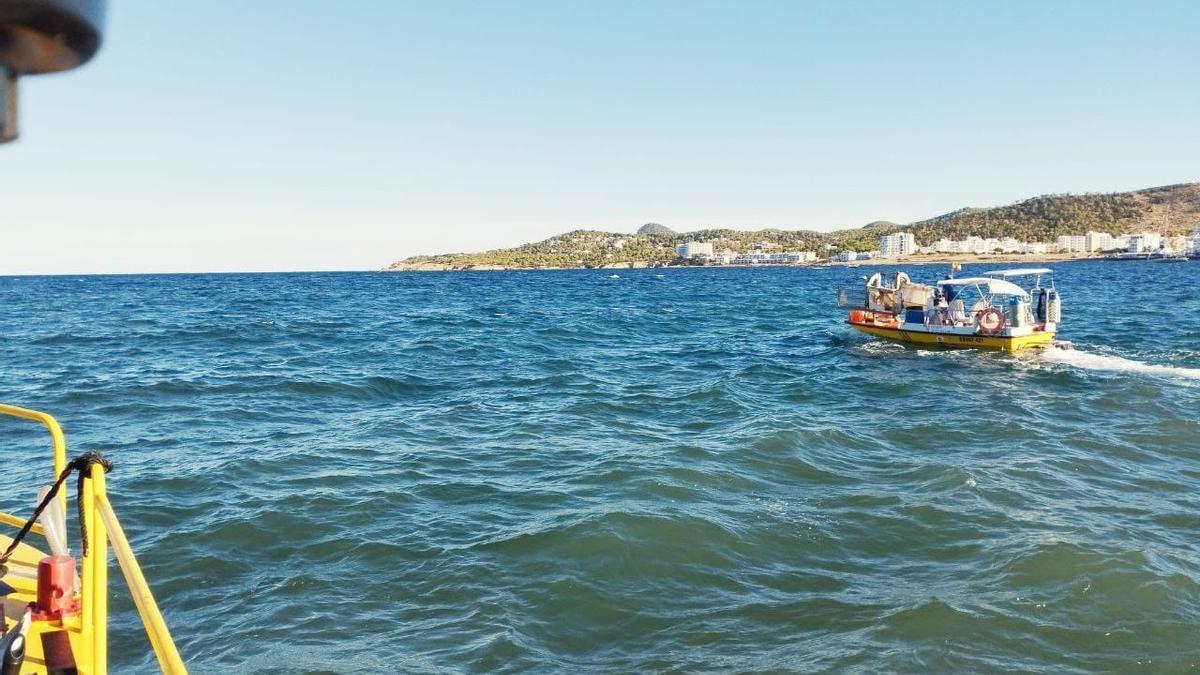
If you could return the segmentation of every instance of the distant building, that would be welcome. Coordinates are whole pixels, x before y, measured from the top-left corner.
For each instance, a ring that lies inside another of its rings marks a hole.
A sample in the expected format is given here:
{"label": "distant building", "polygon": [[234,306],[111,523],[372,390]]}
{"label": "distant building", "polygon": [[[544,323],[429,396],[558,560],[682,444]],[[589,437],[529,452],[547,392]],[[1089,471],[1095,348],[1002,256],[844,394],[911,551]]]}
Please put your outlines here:
{"label": "distant building", "polygon": [[1127,252],[1134,253],[1146,253],[1158,251],[1162,246],[1162,238],[1159,233],[1143,232],[1129,237],[1128,243],[1126,248]]}
{"label": "distant building", "polygon": [[908,232],[899,232],[880,237],[880,255],[884,257],[889,257],[905,255],[910,255],[916,252],[917,248],[914,235]]}
{"label": "distant building", "polygon": [[676,255],[682,258],[692,258],[704,256],[712,257],[713,253],[713,244],[710,242],[701,242],[689,241],[676,247]]}
{"label": "distant building", "polygon": [[838,253],[837,260],[841,262],[852,262],[858,260],[858,253],[854,251],[848,250],[844,250]]}
{"label": "distant building", "polygon": [[774,263],[793,263],[810,262],[815,260],[815,254],[810,251],[804,251],[800,252],[780,252],[767,254],[769,262]]}
{"label": "distant building", "polygon": [[1089,231],[1085,236],[1085,242],[1084,249],[1088,252],[1098,252],[1107,251],[1115,248],[1113,241],[1113,237],[1108,233],[1104,232]]}
{"label": "distant building", "polygon": [[956,253],[960,252],[959,247],[959,242],[952,240],[943,238],[938,240],[931,246],[932,252],[943,253]]}
{"label": "distant building", "polygon": [[1060,252],[1087,252],[1087,237],[1083,235],[1060,235],[1056,241],[1056,250]]}
{"label": "distant building", "polygon": [[752,252],[740,254],[733,260],[734,264],[742,265],[763,264],[770,263],[769,254],[758,251],[752,251]]}

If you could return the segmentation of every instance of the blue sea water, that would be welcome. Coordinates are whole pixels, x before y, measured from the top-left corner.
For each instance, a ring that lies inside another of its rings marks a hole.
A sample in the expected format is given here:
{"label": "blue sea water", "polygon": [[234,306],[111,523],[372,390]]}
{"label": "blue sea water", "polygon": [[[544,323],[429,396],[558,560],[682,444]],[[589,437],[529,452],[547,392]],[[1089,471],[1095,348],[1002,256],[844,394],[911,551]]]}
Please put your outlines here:
{"label": "blue sea water", "polygon": [[[53,412],[64,423],[73,452],[96,448],[115,462],[109,491],[185,657],[195,672],[326,672],[1191,671],[1200,665],[1200,264],[1083,262],[1058,265],[1067,337],[1078,351],[1012,355],[914,350],[851,332],[833,294],[875,268],[695,269],[555,272],[184,275],[0,278],[0,400]],[[0,508],[26,514],[50,472],[47,446],[39,429],[14,421],[0,424],[6,468]],[[113,571],[111,664],[115,672],[150,672],[155,665],[130,599]],[[943,267],[910,269],[918,280],[932,281]]]}

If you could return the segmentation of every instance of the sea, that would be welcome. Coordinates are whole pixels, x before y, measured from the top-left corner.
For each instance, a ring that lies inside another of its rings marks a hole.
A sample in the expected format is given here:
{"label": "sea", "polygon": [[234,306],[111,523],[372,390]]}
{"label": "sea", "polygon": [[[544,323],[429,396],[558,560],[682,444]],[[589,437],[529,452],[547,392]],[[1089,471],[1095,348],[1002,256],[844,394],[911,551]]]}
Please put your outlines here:
{"label": "sea", "polygon": [[[111,460],[110,497],[192,672],[534,673],[927,672],[1193,672],[1200,661],[1200,264],[1093,261],[1056,264],[1064,318],[1061,334],[1076,350],[1005,354],[914,349],[852,332],[834,296],[881,267],[600,270],[437,273],[333,273],[0,277],[0,400],[56,414],[74,454],[95,449]],[[26,515],[51,475],[49,441],[36,424],[0,422],[4,471],[0,509]],[[110,667],[120,673],[153,672],[157,665],[115,562],[110,573]],[[945,265],[910,266],[918,282],[944,277]]]}

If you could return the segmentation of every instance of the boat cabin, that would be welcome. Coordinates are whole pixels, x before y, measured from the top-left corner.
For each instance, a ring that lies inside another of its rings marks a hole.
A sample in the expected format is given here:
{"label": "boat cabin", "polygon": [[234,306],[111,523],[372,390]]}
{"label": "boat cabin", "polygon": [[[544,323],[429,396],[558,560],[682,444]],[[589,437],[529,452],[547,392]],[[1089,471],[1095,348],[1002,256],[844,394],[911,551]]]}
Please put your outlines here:
{"label": "boat cabin", "polygon": [[[933,292],[923,307],[905,307],[901,328],[907,331],[926,331],[950,334],[982,334],[1015,337],[1029,335],[1035,332],[1054,332],[1060,313],[1057,293],[1053,286],[1051,269],[1027,269],[1000,270],[963,278],[948,278],[938,281]],[[1031,279],[1029,291],[1013,280]],[[1043,285],[1043,278],[1047,279],[1048,285]]]}

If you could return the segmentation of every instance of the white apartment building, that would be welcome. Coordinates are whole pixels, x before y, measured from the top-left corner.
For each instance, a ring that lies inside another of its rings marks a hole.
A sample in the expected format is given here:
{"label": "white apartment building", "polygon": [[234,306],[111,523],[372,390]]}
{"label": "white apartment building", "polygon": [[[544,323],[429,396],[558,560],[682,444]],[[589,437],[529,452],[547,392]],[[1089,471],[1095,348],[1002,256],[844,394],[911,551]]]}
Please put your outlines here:
{"label": "white apartment building", "polygon": [[676,255],[682,258],[691,258],[703,256],[713,256],[713,244],[710,242],[703,242],[689,241],[676,247]]}
{"label": "white apartment building", "polygon": [[811,251],[789,252],[778,252],[768,253],[757,250],[738,255],[731,261],[735,264],[779,264],[811,262],[816,259],[815,253]]}
{"label": "white apartment building", "polygon": [[837,260],[841,262],[852,262],[858,260],[858,252],[848,250],[844,250],[838,253]]}
{"label": "white apartment building", "polygon": [[1025,246],[1024,242],[1019,241],[1012,237],[1006,237],[999,240],[999,246],[1004,253],[1012,253],[1021,252]]}
{"label": "white apartment building", "polygon": [[1001,239],[970,236],[962,240],[956,241],[944,238],[938,240],[931,246],[921,248],[922,252],[939,253],[959,253],[982,254],[993,253],[998,250],[1004,253],[1030,253],[1043,254],[1047,252],[1047,245],[1039,242],[1030,243],[1021,241],[1011,237],[1005,237]]}
{"label": "white apartment building", "polygon": [[880,256],[887,257],[905,255],[910,255],[917,252],[917,248],[914,235],[908,232],[900,232],[880,237]]}
{"label": "white apartment building", "polygon": [[1185,247],[1189,254],[1200,254],[1200,228],[1197,228],[1187,240]]}
{"label": "white apartment building", "polygon": [[1146,253],[1158,251],[1162,246],[1162,238],[1159,233],[1147,232],[1130,235],[1126,249],[1129,253]]}
{"label": "white apartment building", "polygon": [[764,253],[760,251],[752,251],[752,252],[740,254],[734,259],[733,263],[738,265],[755,264],[768,264],[770,261],[770,254]]}
{"label": "white apartment building", "polygon": [[791,263],[810,262],[815,260],[815,253],[808,251],[800,252],[781,252],[768,254],[770,262],[775,263]]}
{"label": "white apartment building", "polygon": [[1060,235],[1056,241],[1056,250],[1060,252],[1087,252],[1087,239],[1086,235]]}
{"label": "white apartment building", "polygon": [[1111,234],[1104,232],[1090,231],[1085,234],[1085,244],[1084,249],[1089,252],[1100,252],[1110,250],[1117,247],[1114,243],[1114,239]]}
{"label": "white apartment building", "polygon": [[941,253],[955,253],[959,252],[959,242],[943,238],[934,242],[932,246],[928,247],[930,249],[934,252]]}

